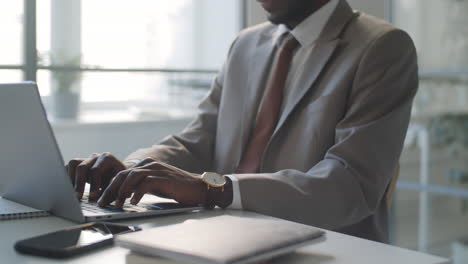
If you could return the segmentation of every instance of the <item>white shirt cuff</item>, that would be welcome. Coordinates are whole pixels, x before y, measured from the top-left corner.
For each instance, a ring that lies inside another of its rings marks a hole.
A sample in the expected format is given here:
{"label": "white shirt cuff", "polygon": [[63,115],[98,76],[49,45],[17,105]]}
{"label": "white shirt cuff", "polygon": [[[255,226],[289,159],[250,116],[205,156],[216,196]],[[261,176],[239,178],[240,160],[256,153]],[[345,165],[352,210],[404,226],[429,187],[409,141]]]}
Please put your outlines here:
{"label": "white shirt cuff", "polygon": [[228,209],[234,209],[241,210],[243,209],[242,205],[241,196],[240,192],[238,179],[233,175],[225,175],[225,176],[232,180],[233,196],[232,204],[231,205],[226,208]]}

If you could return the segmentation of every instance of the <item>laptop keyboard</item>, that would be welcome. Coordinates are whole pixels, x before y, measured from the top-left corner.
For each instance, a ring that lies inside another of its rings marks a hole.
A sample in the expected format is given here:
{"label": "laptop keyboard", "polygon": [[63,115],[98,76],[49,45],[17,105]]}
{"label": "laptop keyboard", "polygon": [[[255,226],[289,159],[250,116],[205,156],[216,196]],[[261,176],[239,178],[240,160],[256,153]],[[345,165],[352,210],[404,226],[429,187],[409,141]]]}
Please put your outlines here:
{"label": "laptop keyboard", "polygon": [[151,209],[151,210],[158,209],[157,206],[156,206],[149,204],[140,203],[137,205],[133,205],[127,202],[124,204],[122,208],[117,207],[113,205],[109,205],[105,207],[99,207],[96,202],[91,202],[88,200],[88,196],[86,193],[82,198],[81,204],[81,208],[86,211],[88,211],[94,213],[98,213],[106,214],[111,213],[134,212],[143,212],[148,210]]}

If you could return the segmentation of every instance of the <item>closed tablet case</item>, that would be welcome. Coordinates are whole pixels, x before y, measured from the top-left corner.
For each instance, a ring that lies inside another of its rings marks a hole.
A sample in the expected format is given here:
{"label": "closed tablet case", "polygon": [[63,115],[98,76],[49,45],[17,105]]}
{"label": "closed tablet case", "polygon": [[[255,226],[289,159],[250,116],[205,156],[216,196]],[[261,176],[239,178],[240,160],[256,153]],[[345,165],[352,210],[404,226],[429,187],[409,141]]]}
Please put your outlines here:
{"label": "closed tablet case", "polygon": [[324,232],[314,227],[283,220],[271,218],[250,218],[227,215],[195,220],[188,220],[182,223],[154,228],[135,233],[118,236],[114,242],[118,245],[145,255],[163,257],[188,263],[239,264],[256,262],[291,252],[300,247],[324,240]]}

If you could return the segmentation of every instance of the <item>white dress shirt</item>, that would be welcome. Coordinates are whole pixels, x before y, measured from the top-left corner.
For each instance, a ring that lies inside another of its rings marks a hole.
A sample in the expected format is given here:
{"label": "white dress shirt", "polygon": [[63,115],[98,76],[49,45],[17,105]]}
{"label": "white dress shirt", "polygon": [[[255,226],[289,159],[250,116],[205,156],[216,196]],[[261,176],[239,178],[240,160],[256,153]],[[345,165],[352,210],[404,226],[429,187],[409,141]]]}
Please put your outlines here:
{"label": "white dress shirt", "polygon": [[[299,87],[298,83],[299,79],[304,73],[304,64],[306,59],[310,57],[317,41],[325,26],[339,2],[339,0],[330,0],[329,2],[308,17],[298,25],[291,31],[283,24],[278,25],[273,37],[273,45],[278,45],[280,36],[287,32],[290,32],[300,44],[299,48],[297,49],[293,58],[288,77],[285,84],[281,112],[289,102],[290,104],[291,95],[296,93],[295,89]],[[232,209],[242,209],[241,195],[237,178],[233,175],[225,175],[232,180],[233,194],[233,203],[227,208]]]}

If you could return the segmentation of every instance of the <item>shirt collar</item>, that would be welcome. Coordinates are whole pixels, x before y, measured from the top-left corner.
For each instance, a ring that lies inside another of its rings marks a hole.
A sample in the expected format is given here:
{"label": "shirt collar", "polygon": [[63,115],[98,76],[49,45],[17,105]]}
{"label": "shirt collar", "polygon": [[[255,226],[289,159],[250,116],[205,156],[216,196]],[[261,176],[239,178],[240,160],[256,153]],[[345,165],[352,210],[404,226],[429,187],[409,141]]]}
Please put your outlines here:
{"label": "shirt collar", "polygon": [[284,33],[289,32],[294,36],[303,47],[309,46],[313,44],[319,37],[329,19],[336,8],[340,0],[330,0],[330,1],[308,17],[298,25],[291,31],[283,24],[279,25],[274,33],[273,38],[274,43],[277,44],[280,38]]}

